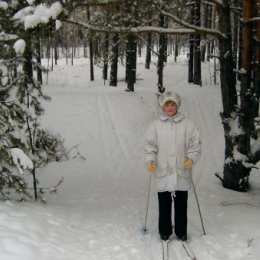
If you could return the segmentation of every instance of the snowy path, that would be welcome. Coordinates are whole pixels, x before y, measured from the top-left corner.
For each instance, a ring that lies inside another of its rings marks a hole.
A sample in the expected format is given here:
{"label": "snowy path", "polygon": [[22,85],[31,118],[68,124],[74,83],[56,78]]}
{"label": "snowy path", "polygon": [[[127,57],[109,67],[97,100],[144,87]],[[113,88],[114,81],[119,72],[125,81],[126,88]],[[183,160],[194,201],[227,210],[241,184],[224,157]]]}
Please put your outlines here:
{"label": "snowy path", "polygon": [[[158,240],[157,227],[157,194],[152,190],[148,219],[148,226],[151,232],[146,236],[142,236],[139,230],[144,223],[146,200],[149,176],[144,170],[143,159],[143,141],[145,129],[157,113],[154,87],[156,80],[155,68],[141,73],[144,80],[137,81],[136,93],[127,93],[123,91],[124,87],[110,88],[102,85],[102,80],[91,83],[85,79],[86,66],[61,67],[50,76],[50,82],[44,92],[52,97],[52,102],[44,103],[46,112],[42,122],[45,126],[58,133],[66,140],[65,144],[68,149],[76,145],[80,153],[86,160],[79,157],[62,163],[53,163],[44,168],[40,174],[40,182],[42,186],[52,185],[64,175],[64,182],[56,194],[49,196],[47,205],[27,203],[19,204],[8,202],[0,204],[0,260],[34,260],[131,260],[159,260],[161,255],[161,246]],[[194,170],[194,179],[202,209],[207,235],[201,236],[202,230],[193,192],[189,195],[189,233],[193,249],[199,260],[252,260],[259,260],[260,233],[256,228],[260,211],[259,199],[260,195],[259,182],[255,182],[256,190],[246,194],[237,193],[223,189],[214,175],[215,171],[220,171],[223,163],[223,132],[219,116],[221,104],[218,87],[198,88],[185,83],[186,67],[174,65],[166,67],[165,75],[168,88],[178,91],[183,98],[181,110],[196,123],[202,135],[202,157]],[[170,247],[170,254],[177,260],[189,259],[179,244],[174,240]],[[77,154],[75,148],[71,154]]]}

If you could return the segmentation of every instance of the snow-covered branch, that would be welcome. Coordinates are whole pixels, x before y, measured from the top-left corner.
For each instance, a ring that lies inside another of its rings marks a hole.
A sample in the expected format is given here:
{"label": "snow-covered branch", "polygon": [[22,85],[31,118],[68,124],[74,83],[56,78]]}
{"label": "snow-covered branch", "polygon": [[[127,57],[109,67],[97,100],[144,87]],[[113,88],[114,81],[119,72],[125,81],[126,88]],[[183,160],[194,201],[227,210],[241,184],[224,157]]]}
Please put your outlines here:
{"label": "snow-covered branch", "polygon": [[223,1],[221,0],[209,0],[205,2],[207,2],[212,3],[218,5],[223,5]]}
{"label": "snow-covered branch", "polygon": [[19,38],[17,37],[19,36],[12,34],[6,34],[1,32],[0,35],[0,42],[4,42],[13,41]]}
{"label": "snow-covered branch", "polygon": [[203,27],[196,26],[179,19],[178,17],[174,15],[159,8],[158,8],[161,14],[162,14],[173,20],[177,23],[185,27],[195,31],[195,33],[204,34],[210,34],[216,36],[216,37],[227,38],[225,34],[221,33],[219,30],[211,29]]}
{"label": "snow-covered branch", "polygon": [[197,32],[196,31],[192,29],[182,28],[175,29],[171,28],[163,28],[150,26],[130,27],[126,27],[102,26],[98,26],[87,23],[74,21],[75,20],[67,20],[66,22],[82,26],[87,29],[93,31],[100,32],[121,33],[136,33],[136,34],[148,32],[158,33],[171,34],[177,34],[181,35],[190,34],[194,34]]}
{"label": "snow-covered branch", "polygon": [[10,151],[12,159],[18,170],[20,174],[23,174],[23,171],[29,169],[33,169],[33,163],[31,159],[24,153],[24,151],[18,148],[12,148]]}
{"label": "snow-covered branch", "polygon": [[[218,30],[193,25],[184,21],[180,19],[176,16],[168,12],[163,10],[158,6],[157,7],[159,12],[165,16],[173,20],[181,26],[183,27],[178,28],[162,28],[154,26],[150,26],[128,27],[118,27],[110,25],[106,26],[102,25],[96,25],[82,22],[78,22],[73,20],[67,20],[67,22],[82,26],[87,29],[93,31],[99,32],[122,33],[136,33],[136,34],[148,32],[170,34],[176,34],[180,35],[191,34],[209,34],[215,36],[219,38],[226,38],[226,35],[222,33]],[[88,0],[86,1],[79,1],[74,4],[78,6],[78,5],[82,4],[87,5],[110,4],[124,2],[124,0]],[[207,2],[217,5],[223,5],[222,0],[210,0]]]}
{"label": "snow-covered branch", "polygon": [[219,6],[223,6],[223,0],[205,0],[201,2],[206,5]]}
{"label": "snow-covered branch", "polygon": [[26,30],[30,28],[34,28],[38,26],[40,24],[46,24],[52,19],[57,19],[57,18],[63,10],[62,6],[59,2],[55,2],[49,6],[45,4],[41,4],[34,7],[32,6],[28,6],[20,10],[13,16],[13,20],[14,20],[24,25],[25,29]]}
{"label": "snow-covered branch", "polygon": [[255,21],[260,21],[260,16],[256,17],[254,17],[248,20],[248,21],[257,22]]}
{"label": "snow-covered branch", "polygon": [[184,26],[184,28],[166,28],[151,26],[129,27],[123,27],[105,26],[101,26],[93,25],[88,23],[80,22],[72,20],[67,20],[66,22],[82,26],[87,29],[93,31],[100,32],[121,33],[136,33],[136,34],[148,32],[170,34],[176,34],[180,35],[191,34],[209,34],[213,35],[217,37],[226,38],[226,36],[219,31],[217,30],[200,27],[194,26],[178,19],[178,18],[173,15],[163,11],[161,11],[163,15],[167,16],[173,19],[178,23]]}

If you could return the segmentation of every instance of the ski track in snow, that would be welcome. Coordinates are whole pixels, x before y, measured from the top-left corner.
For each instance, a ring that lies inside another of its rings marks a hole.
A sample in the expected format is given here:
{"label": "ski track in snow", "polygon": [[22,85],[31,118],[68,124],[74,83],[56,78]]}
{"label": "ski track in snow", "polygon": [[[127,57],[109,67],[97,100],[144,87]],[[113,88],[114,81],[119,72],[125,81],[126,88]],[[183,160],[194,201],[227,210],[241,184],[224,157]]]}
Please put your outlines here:
{"label": "ski track in snow", "polygon": [[[129,157],[129,149],[128,152],[120,137],[120,133],[119,133],[117,128],[116,127],[116,122],[113,118],[111,111],[111,104],[110,106],[108,102],[109,102],[107,97],[105,96],[99,96],[99,114],[101,118],[101,125],[102,131],[103,141],[106,152],[106,161],[108,165],[107,165],[109,168],[109,162],[115,158],[118,154],[118,152],[122,152],[123,157],[122,159],[127,162]],[[108,143],[107,140],[110,140],[113,139],[113,143],[111,147],[107,147],[106,143]],[[112,125],[109,128],[108,125]]]}
{"label": "ski track in snow", "polygon": [[[147,226],[151,232],[147,235],[142,235],[140,229],[144,222],[149,174],[144,171],[143,152],[143,140],[145,131],[149,123],[158,115],[159,111],[156,107],[157,99],[155,95],[156,69],[144,70],[142,75],[145,80],[137,82],[135,93],[124,93],[125,85],[114,88],[101,87],[102,80],[86,85],[86,65],[57,67],[55,73],[49,75],[50,85],[45,87],[45,91],[53,98],[52,103],[44,103],[46,111],[42,124],[61,134],[68,149],[78,144],[79,153],[87,159],[76,158],[62,163],[52,163],[43,169],[40,175],[40,182],[44,187],[54,183],[63,175],[65,180],[55,195],[47,195],[48,201],[47,205],[7,202],[0,204],[0,260],[75,260],[159,260],[162,254],[157,228],[157,195],[152,186]],[[202,157],[194,169],[194,178],[207,234],[203,237],[194,194],[191,190],[189,197],[189,219],[188,226],[191,246],[198,260],[257,260],[259,232],[250,229],[251,234],[247,236],[247,229],[236,226],[246,226],[246,219],[253,223],[258,221],[260,191],[253,194],[236,194],[227,190],[223,190],[214,175],[215,171],[220,171],[223,163],[223,132],[219,116],[221,104],[218,87],[200,88],[185,84],[187,67],[174,64],[165,67],[166,82],[169,90],[176,90],[182,97],[181,111],[195,122],[201,133],[202,139]],[[180,244],[175,240],[169,245],[170,259],[183,260],[189,259]],[[223,206],[223,201],[228,205],[230,197],[232,202],[241,201],[247,203],[254,203],[255,207],[248,207],[249,211],[238,211],[233,206]],[[238,214],[244,214],[241,218],[237,219]],[[71,155],[76,155],[76,151],[72,150]],[[234,219],[239,222],[232,226]],[[253,237],[252,243],[247,241]],[[177,77],[172,77],[174,71]]]}

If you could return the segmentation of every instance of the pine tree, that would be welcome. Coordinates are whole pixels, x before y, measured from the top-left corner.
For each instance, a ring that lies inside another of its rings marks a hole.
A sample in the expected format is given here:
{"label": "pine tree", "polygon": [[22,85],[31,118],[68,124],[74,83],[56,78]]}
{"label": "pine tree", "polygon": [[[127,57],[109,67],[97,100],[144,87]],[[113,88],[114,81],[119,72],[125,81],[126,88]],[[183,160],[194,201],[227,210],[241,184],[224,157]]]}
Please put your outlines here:
{"label": "pine tree", "polygon": [[[43,112],[40,100],[49,98],[42,93],[40,82],[33,77],[33,58],[34,54],[33,49],[36,39],[36,32],[40,26],[29,28],[25,28],[23,23],[19,19],[19,15],[13,16],[28,6],[27,2],[20,1],[19,5],[13,6],[9,5],[4,9],[0,9],[0,15],[5,18],[0,20],[0,30],[5,32],[0,38],[0,98],[0,194],[2,199],[11,199],[24,200],[34,197],[35,200],[41,199],[38,192],[39,190],[37,176],[37,170],[44,165],[53,160],[60,160],[63,153],[61,147],[62,143],[60,137],[54,136],[49,131],[41,129],[39,119]],[[28,174],[33,177],[33,195],[28,186]],[[45,29],[53,25],[52,20],[49,24],[45,24]],[[32,13],[36,6],[31,6]]]}

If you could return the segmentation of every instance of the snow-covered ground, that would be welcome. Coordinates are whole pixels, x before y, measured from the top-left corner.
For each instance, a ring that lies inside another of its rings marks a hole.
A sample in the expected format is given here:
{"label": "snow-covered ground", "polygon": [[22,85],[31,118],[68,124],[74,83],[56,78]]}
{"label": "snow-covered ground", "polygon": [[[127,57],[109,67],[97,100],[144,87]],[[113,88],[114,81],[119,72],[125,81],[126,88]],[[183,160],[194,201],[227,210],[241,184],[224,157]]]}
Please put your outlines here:
{"label": "snow-covered ground", "polygon": [[[125,84],[122,80],[117,87],[109,87],[101,78],[101,69],[95,75],[96,81],[90,83],[88,65],[86,59],[76,59],[73,66],[65,64],[61,61],[48,76],[48,83],[44,87],[44,92],[52,97],[52,101],[43,103],[46,111],[41,124],[64,137],[66,149],[74,147],[70,153],[72,159],[64,162],[50,164],[39,172],[40,185],[45,187],[53,185],[64,176],[64,181],[56,194],[46,195],[48,200],[46,205],[30,202],[17,203],[8,201],[0,203],[0,260],[132,260],[161,260],[161,246],[159,240],[157,226],[157,195],[152,186],[147,225],[150,231],[148,235],[142,235],[140,229],[144,224],[149,179],[149,175],[145,170],[143,159],[143,141],[145,131],[148,125],[159,113],[155,92],[157,79],[155,63],[150,70],[145,70],[143,59],[138,59],[138,78],[134,93],[124,92]],[[182,97],[181,111],[194,121],[201,132],[202,142],[202,155],[193,172],[196,189],[200,204],[207,235],[203,234],[194,192],[189,192],[189,215],[188,229],[191,247],[199,260],[260,260],[260,186],[259,171],[254,171],[250,178],[252,189],[246,193],[240,193],[223,188],[213,173],[222,171],[224,156],[223,131],[219,114],[221,109],[220,86],[211,86],[209,64],[203,64],[203,88],[187,84],[187,64],[183,61],[176,63],[170,61],[165,68],[165,85],[168,90],[176,90]],[[184,250],[176,240],[170,243],[170,259],[182,260],[189,259]],[[120,67],[120,79],[124,79],[124,68]]]}

